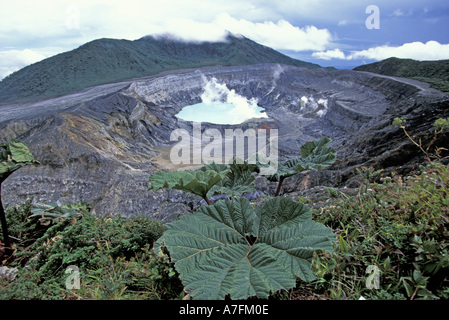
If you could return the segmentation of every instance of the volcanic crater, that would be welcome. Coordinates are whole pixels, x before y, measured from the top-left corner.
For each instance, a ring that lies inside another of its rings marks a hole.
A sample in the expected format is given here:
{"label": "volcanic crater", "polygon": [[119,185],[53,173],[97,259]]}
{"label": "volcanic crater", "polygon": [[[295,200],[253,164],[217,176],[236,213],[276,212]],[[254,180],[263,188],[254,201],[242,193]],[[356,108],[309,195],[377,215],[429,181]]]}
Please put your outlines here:
{"label": "volcanic crater", "polygon": [[[86,201],[97,214],[119,214],[125,217],[147,215],[168,223],[178,216],[190,213],[198,207],[200,199],[175,190],[148,191],[149,175],[158,170],[194,169],[199,164],[177,165],[170,160],[170,150],[176,142],[170,139],[171,133],[178,128],[192,133],[192,122],[182,120],[176,116],[184,107],[201,102],[205,84],[213,78],[243,98],[256,100],[266,113],[267,118],[254,118],[235,125],[226,125],[201,122],[201,130],[216,129],[223,133],[227,129],[278,129],[279,160],[298,155],[300,146],[306,142],[328,136],[337,152],[337,161],[333,166],[323,171],[300,174],[285,185],[284,192],[321,185],[340,187],[354,183],[355,167],[372,166],[386,169],[411,168],[422,160],[418,150],[411,145],[401,131],[390,124],[395,117],[403,116],[416,132],[431,133],[433,121],[440,117],[449,117],[449,96],[421,82],[349,70],[308,69],[277,64],[226,67],[208,67],[165,72],[158,75],[88,88],[68,95],[40,101],[0,105],[0,141],[14,138],[23,139],[41,165],[29,166],[15,172],[4,185],[5,203],[18,203],[33,195],[35,201],[63,202]],[[259,179],[257,183],[265,193],[270,193],[267,182]],[[447,145],[447,135],[443,135],[440,142]]]}

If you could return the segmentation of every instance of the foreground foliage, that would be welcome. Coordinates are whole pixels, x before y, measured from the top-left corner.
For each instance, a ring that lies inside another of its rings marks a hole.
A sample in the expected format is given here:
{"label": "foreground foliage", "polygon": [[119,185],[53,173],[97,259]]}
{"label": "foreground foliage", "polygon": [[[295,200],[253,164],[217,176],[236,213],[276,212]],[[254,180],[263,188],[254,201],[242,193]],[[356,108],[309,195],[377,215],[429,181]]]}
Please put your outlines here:
{"label": "foreground foliage", "polygon": [[[23,205],[8,208],[8,222],[15,222],[10,234],[22,241],[13,245],[15,252],[12,258],[0,257],[0,261],[17,270],[15,279],[11,282],[0,276],[0,299],[163,299],[177,297],[183,290],[170,262],[165,257],[156,257],[150,248],[155,240],[162,235],[163,227],[161,223],[150,218],[138,217],[131,219],[124,219],[110,216],[98,217],[90,213],[89,206],[80,203],[54,208],[61,212],[60,217],[55,219],[53,211],[48,217],[45,213],[36,215],[36,210],[41,210],[45,206],[52,207],[51,203],[34,205],[29,201]],[[79,290],[68,290],[65,285],[68,276],[65,272],[69,265],[75,265],[80,269],[81,283]]]}
{"label": "foreground foliage", "polygon": [[[218,164],[214,162],[208,164],[195,171],[170,171],[172,172],[159,171],[148,178],[151,182],[149,190],[158,190],[164,188],[169,188],[191,193],[200,196],[210,205],[210,196],[218,194],[225,194],[231,198],[255,191],[254,184],[255,178],[253,174],[262,172],[260,171],[271,165],[267,159],[262,159],[261,155],[256,155],[254,159],[250,159],[248,162],[241,159],[233,158],[229,164]],[[305,143],[300,149],[300,157],[292,158],[278,163],[276,173],[266,177],[270,181],[279,182],[274,196],[279,196],[283,181],[287,178],[307,170],[321,170],[333,164],[336,159],[336,151],[328,145],[333,141],[329,137],[324,137],[318,140]]]}
{"label": "foreground foliage", "polygon": [[330,229],[311,220],[311,210],[304,205],[287,198],[274,198],[254,208],[245,197],[232,200],[220,200],[210,206],[201,207],[194,215],[182,217],[177,221],[168,225],[163,236],[157,242],[156,252],[161,251],[161,245],[168,249],[187,291],[194,299],[223,299],[228,295],[233,299],[246,299],[252,296],[267,298],[270,293],[283,289],[287,290],[295,286],[296,276],[308,282],[316,278],[310,267],[314,250],[332,251],[332,241],[335,241],[335,236]]}
{"label": "foreground foliage", "polygon": [[[334,256],[324,254],[317,256],[314,262],[314,269],[319,280],[313,283],[314,290],[325,290],[331,293],[332,298],[356,298],[362,296],[369,299],[449,299],[449,208],[449,166],[436,163],[430,163],[415,174],[405,177],[397,175],[382,177],[382,170],[376,171],[371,168],[360,169],[360,175],[366,179],[356,194],[352,195],[342,192],[332,192],[337,196],[331,205],[314,212],[314,218],[332,228],[337,234],[339,240],[336,245]],[[367,271],[369,266],[375,267],[379,282],[377,288],[368,288],[367,284],[368,278],[372,271]]]}
{"label": "foreground foliage", "polygon": [[[448,261],[449,217],[449,168],[444,165],[433,163],[406,177],[395,175],[383,176],[383,172],[370,168],[360,169],[360,176],[365,179],[359,189],[328,189],[328,193],[322,201],[318,198],[299,200],[326,203],[311,211],[313,220],[329,227],[336,235],[337,241],[333,243],[333,253],[317,250],[311,259],[311,269],[317,278],[309,283],[297,278],[295,288],[271,293],[269,299],[350,299],[357,300],[362,296],[367,299],[449,299]],[[179,299],[184,297],[184,287],[174,266],[167,254],[155,254],[152,249],[152,243],[162,235],[163,225],[149,218],[122,219],[118,217],[95,217],[82,205],[71,205],[83,211],[82,216],[49,223],[38,216],[31,218],[33,205],[28,201],[22,205],[8,208],[7,214],[11,235],[23,241],[12,246],[16,249],[14,261],[5,261],[0,249],[0,260],[7,268],[2,273],[12,275],[13,268],[17,269],[13,282],[0,275],[0,299]],[[67,290],[65,268],[73,264],[79,264],[81,273],[81,285],[79,290]],[[367,286],[377,273],[378,285]]]}
{"label": "foreground foliage", "polygon": [[[6,253],[4,244],[0,242],[0,299],[178,299],[190,297],[199,298],[246,298],[254,295],[271,299],[410,299],[449,299],[449,260],[448,255],[449,223],[449,167],[440,163],[430,162],[409,176],[384,175],[382,170],[361,167],[359,174],[363,182],[358,189],[328,189],[324,199],[303,197],[295,198],[290,194],[265,200],[257,205],[239,197],[242,193],[254,190],[253,174],[258,171],[252,165],[234,163],[228,166],[212,164],[200,169],[204,173],[211,171],[210,177],[220,177],[214,185],[200,179],[194,183],[203,184],[202,194],[226,193],[230,199],[202,207],[193,215],[183,217],[166,227],[152,219],[141,217],[127,219],[111,216],[98,217],[91,214],[89,205],[82,203],[63,205],[28,201],[21,205],[7,208],[6,221],[10,227],[13,255]],[[66,288],[67,267],[72,265],[80,268],[80,289]],[[311,210],[298,201],[312,203],[316,209]],[[188,251],[178,247],[191,243]]]}
{"label": "foreground foliage", "polygon": [[[239,198],[242,194],[253,191],[255,178],[253,174],[262,171],[268,162],[256,155],[254,164],[235,158],[229,165],[210,163],[195,171],[158,172],[150,176],[151,185],[149,189],[171,188],[188,192],[201,196],[209,206],[201,207],[193,216],[183,216],[177,221],[166,226],[164,234],[157,242],[157,252],[161,252],[162,245],[168,250],[187,292],[191,297],[199,299],[244,299],[254,296],[265,298],[276,291],[289,289],[295,286],[297,276],[306,281],[314,280],[314,276],[310,266],[311,259],[315,250],[332,250],[331,244],[335,237],[331,230],[322,225],[311,220],[310,209],[301,203],[296,203],[292,200],[275,198],[267,201],[254,209],[246,198]],[[306,143],[301,148],[301,156],[279,163],[276,174],[269,176],[267,180],[279,182],[274,197],[278,196],[284,179],[309,169],[317,170],[330,166],[336,159],[335,150],[328,146],[332,139],[325,137],[319,140]],[[225,194],[229,200],[212,203],[208,198],[209,193]]]}

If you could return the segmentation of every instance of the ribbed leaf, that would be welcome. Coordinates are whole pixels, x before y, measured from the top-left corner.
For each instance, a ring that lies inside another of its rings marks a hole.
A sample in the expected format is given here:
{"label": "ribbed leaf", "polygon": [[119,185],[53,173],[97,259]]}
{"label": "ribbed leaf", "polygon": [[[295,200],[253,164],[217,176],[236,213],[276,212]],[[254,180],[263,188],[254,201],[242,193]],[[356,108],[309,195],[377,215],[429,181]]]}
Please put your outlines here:
{"label": "ribbed leaf", "polygon": [[153,182],[152,183],[149,188],[156,190],[163,188],[170,188],[192,193],[203,197],[207,195],[208,191],[217,183],[223,179],[229,170],[226,170],[218,172],[213,170],[206,170],[200,169],[195,171],[182,171],[166,172],[160,171],[150,176],[149,180]]}
{"label": "ribbed leaf", "polygon": [[255,191],[254,184],[255,178],[253,174],[258,167],[251,165],[244,161],[240,163],[234,158],[233,161],[229,166],[225,164],[218,164],[214,162],[208,164],[195,171],[180,171],[166,172],[160,171],[150,176],[149,180],[152,181],[149,189],[158,190],[162,188],[170,188],[192,193],[200,196],[204,198],[205,196],[209,197],[219,194],[225,194],[231,197],[240,196],[245,193],[250,193]]}
{"label": "ribbed leaf", "polygon": [[11,155],[12,160],[16,162],[34,162],[35,160],[33,156],[26,145],[22,142],[14,139],[9,142],[9,148]]}
{"label": "ribbed leaf", "polygon": [[37,203],[32,205],[30,218],[39,217],[41,222],[58,222],[63,219],[70,218],[76,218],[82,216],[83,212],[89,212],[90,208],[88,204],[80,202],[66,205],[60,205],[53,203]]}
{"label": "ribbed leaf", "polygon": [[256,232],[259,237],[265,234],[269,231],[282,226],[287,227],[291,225],[296,226],[305,221],[311,219],[311,210],[306,206],[295,202],[288,198],[275,197],[257,207],[255,211],[258,218],[255,226]]}
{"label": "ribbed leaf", "polygon": [[224,299],[228,294],[233,299],[245,299],[251,296],[266,297],[272,292],[282,289],[286,290],[295,286],[296,276],[307,281],[315,279],[310,267],[313,252],[317,250],[331,251],[335,236],[330,229],[311,220],[311,212],[307,207],[288,198],[274,198],[254,209],[246,198],[237,198],[232,201],[228,200],[221,200],[210,206],[201,207],[194,215],[181,217],[178,221],[169,224],[163,236],[156,242],[155,250],[159,251],[163,245],[168,249],[187,291],[196,299]]}
{"label": "ribbed leaf", "polygon": [[214,171],[218,173],[228,170],[228,166],[225,164],[217,164],[216,162],[212,162],[206,164],[201,168],[198,170],[205,171],[210,171],[208,170]]}
{"label": "ribbed leaf", "polygon": [[[252,165],[245,161],[240,161],[234,157],[233,162],[229,164],[229,171],[226,175],[224,179],[216,185],[210,190],[210,195],[222,194],[226,194],[230,197],[240,196],[246,193],[250,193],[255,192],[254,181],[255,183],[255,177],[253,174],[257,168],[255,165]],[[223,167],[216,167],[222,170],[223,170]],[[226,165],[223,166],[227,167]]]}
{"label": "ribbed leaf", "polygon": [[308,142],[301,147],[301,157],[294,158],[278,163],[278,170],[275,174],[268,177],[269,181],[279,181],[280,177],[286,178],[308,169],[319,170],[329,166],[335,162],[336,158],[336,152],[332,147],[326,146],[332,141],[327,136],[319,140]]}
{"label": "ribbed leaf", "polygon": [[13,139],[6,143],[0,143],[0,182],[4,180],[13,172],[24,166],[31,164],[38,164],[39,162],[35,160],[33,156],[26,145],[22,142],[18,140]]}
{"label": "ribbed leaf", "polygon": [[305,164],[308,168],[313,169],[319,170],[323,168],[327,167],[331,165],[335,162],[336,158],[336,153],[334,149],[328,145],[332,140],[327,137],[323,137],[322,139],[314,141],[308,142],[301,147],[301,156]]}

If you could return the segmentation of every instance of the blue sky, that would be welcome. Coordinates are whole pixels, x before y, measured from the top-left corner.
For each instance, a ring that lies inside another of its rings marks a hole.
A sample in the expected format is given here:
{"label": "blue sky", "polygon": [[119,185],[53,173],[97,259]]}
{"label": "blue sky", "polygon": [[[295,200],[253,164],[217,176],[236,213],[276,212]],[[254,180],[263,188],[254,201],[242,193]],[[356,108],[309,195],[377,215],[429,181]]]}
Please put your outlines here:
{"label": "blue sky", "polygon": [[[298,59],[339,68],[353,68],[359,65],[381,60],[392,56],[422,60],[432,60],[449,59],[449,2],[442,0],[399,0],[395,1],[359,0],[354,1],[318,0],[249,1],[225,0],[167,0],[163,1],[143,0],[47,0],[43,1],[27,0],[2,0],[0,16],[0,79],[25,66],[56,54],[74,49],[89,41],[100,38],[110,38],[134,40],[146,35],[170,33],[187,41],[222,41],[227,30],[244,36]],[[366,9],[373,6],[378,9],[378,13]]]}

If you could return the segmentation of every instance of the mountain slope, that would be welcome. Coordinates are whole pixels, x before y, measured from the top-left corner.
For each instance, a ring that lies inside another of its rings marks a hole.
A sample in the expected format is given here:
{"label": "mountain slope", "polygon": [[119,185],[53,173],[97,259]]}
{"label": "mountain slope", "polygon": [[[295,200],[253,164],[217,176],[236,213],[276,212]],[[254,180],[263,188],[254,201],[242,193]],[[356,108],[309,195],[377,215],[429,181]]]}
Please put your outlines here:
{"label": "mountain slope", "polygon": [[389,58],[381,61],[353,68],[357,71],[365,71],[384,75],[401,77],[414,79],[429,83],[434,88],[445,92],[449,92],[449,60],[431,61],[418,61],[410,59]]}
{"label": "mountain slope", "polygon": [[0,82],[0,102],[23,101],[62,95],[88,87],[138,77],[153,75],[161,71],[217,65],[230,66],[248,65],[262,63],[277,63],[317,69],[319,65],[296,60],[246,38],[229,35],[226,42],[216,42],[190,43],[174,40],[167,37],[157,38],[148,36],[134,41],[109,39],[101,39],[92,41],[74,50],[57,55],[26,67],[8,76]]}

